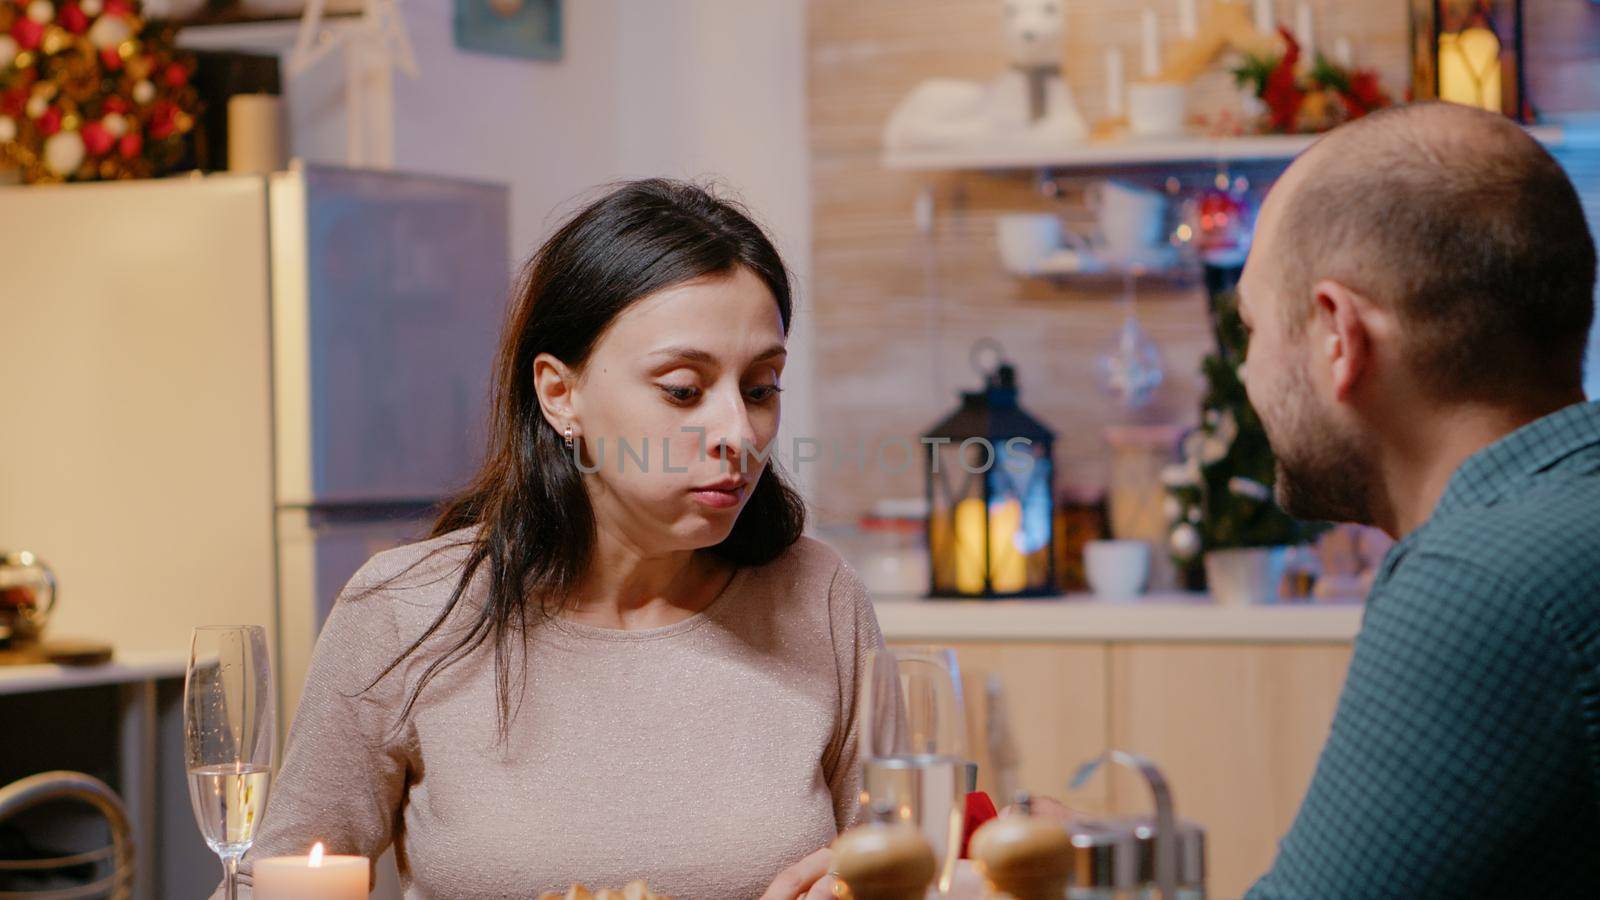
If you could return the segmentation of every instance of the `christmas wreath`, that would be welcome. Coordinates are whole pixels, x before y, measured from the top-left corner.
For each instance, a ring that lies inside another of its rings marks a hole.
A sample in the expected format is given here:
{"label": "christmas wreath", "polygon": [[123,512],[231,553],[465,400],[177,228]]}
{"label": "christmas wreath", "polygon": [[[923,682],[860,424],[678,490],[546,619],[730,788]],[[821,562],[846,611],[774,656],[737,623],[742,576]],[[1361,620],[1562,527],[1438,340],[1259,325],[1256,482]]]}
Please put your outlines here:
{"label": "christmas wreath", "polygon": [[137,0],[0,0],[0,166],[16,168],[28,183],[150,177],[170,172],[186,156],[185,137],[193,128],[201,105],[192,82],[194,59],[176,50],[172,26],[143,19]]}

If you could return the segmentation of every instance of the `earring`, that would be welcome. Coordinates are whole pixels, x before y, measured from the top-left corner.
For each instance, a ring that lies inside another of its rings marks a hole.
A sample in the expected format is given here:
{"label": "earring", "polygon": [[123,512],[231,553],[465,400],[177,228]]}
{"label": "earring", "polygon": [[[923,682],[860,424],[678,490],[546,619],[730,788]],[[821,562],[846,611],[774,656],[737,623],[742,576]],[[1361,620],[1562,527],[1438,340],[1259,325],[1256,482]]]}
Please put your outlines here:
{"label": "earring", "polygon": [[565,427],[564,438],[565,448],[569,451],[573,450],[575,445],[573,430],[570,424]]}

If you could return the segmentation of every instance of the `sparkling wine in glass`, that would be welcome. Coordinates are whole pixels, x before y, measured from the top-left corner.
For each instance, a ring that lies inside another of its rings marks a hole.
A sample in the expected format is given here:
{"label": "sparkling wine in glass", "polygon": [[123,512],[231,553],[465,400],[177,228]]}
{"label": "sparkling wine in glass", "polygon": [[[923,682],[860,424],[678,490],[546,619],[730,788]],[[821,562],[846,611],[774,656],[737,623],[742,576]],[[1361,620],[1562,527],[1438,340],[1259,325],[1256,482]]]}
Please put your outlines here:
{"label": "sparkling wine in glass", "polygon": [[959,671],[952,649],[923,647],[878,650],[871,655],[862,688],[863,753],[863,802],[867,808],[886,805],[901,819],[913,823],[924,833],[940,865],[936,891],[941,897],[950,891],[959,855],[965,808],[966,729]]}
{"label": "sparkling wine in glass", "polygon": [[191,800],[200,832],[223,863],[226,900],[237,899],[237,863],[253,843],[265,810],[272,771],[275,740],[275,702],[265,631],[261,626],[205,626],[194,628],[184,691],[185,752]]}

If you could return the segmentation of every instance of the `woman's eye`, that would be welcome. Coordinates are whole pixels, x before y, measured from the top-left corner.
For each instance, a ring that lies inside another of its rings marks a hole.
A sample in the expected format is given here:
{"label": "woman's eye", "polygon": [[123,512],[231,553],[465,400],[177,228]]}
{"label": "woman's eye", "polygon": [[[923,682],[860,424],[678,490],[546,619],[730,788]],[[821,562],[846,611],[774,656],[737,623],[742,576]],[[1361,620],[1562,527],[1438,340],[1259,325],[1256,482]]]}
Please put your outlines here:
{"label": "woman's eye", "polygon": [[697,387],[691,386],[663,384],[657,386],[675,403],[690,403],[698,397],[700,392]]}
{"label": "woman's eye", "polygon": [[777,384],[770,385],[760,385],[751,388],[746,391],[746,396],[751,402],[762,403],[767,402],[775,398],[783,390]]}

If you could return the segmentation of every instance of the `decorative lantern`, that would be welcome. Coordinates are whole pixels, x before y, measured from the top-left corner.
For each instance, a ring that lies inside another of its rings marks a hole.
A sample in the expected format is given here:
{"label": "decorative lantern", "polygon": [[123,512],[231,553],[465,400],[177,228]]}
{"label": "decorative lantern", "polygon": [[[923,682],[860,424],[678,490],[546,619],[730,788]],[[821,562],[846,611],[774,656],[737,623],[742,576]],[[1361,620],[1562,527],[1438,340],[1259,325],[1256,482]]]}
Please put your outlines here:
{"label": "decorative lantern", "polygon": [[961,394],[961,405],[924,435],[929,512],[928,533],[931,579],[930,596],[963,598],[1042,596],[1056,592],[1054,545],[1053,432],[1018,406],[1015,369],[1003,360],[985,374],[985,389]]}
{"label": "decorative lantern", "polygon": [[1412,92],[1414,100],[1440,99],[1502,113],[1526,125],[1534,116],[1526,95],[1523,26],[1523,3],[1519,0],[1411,0]]}

